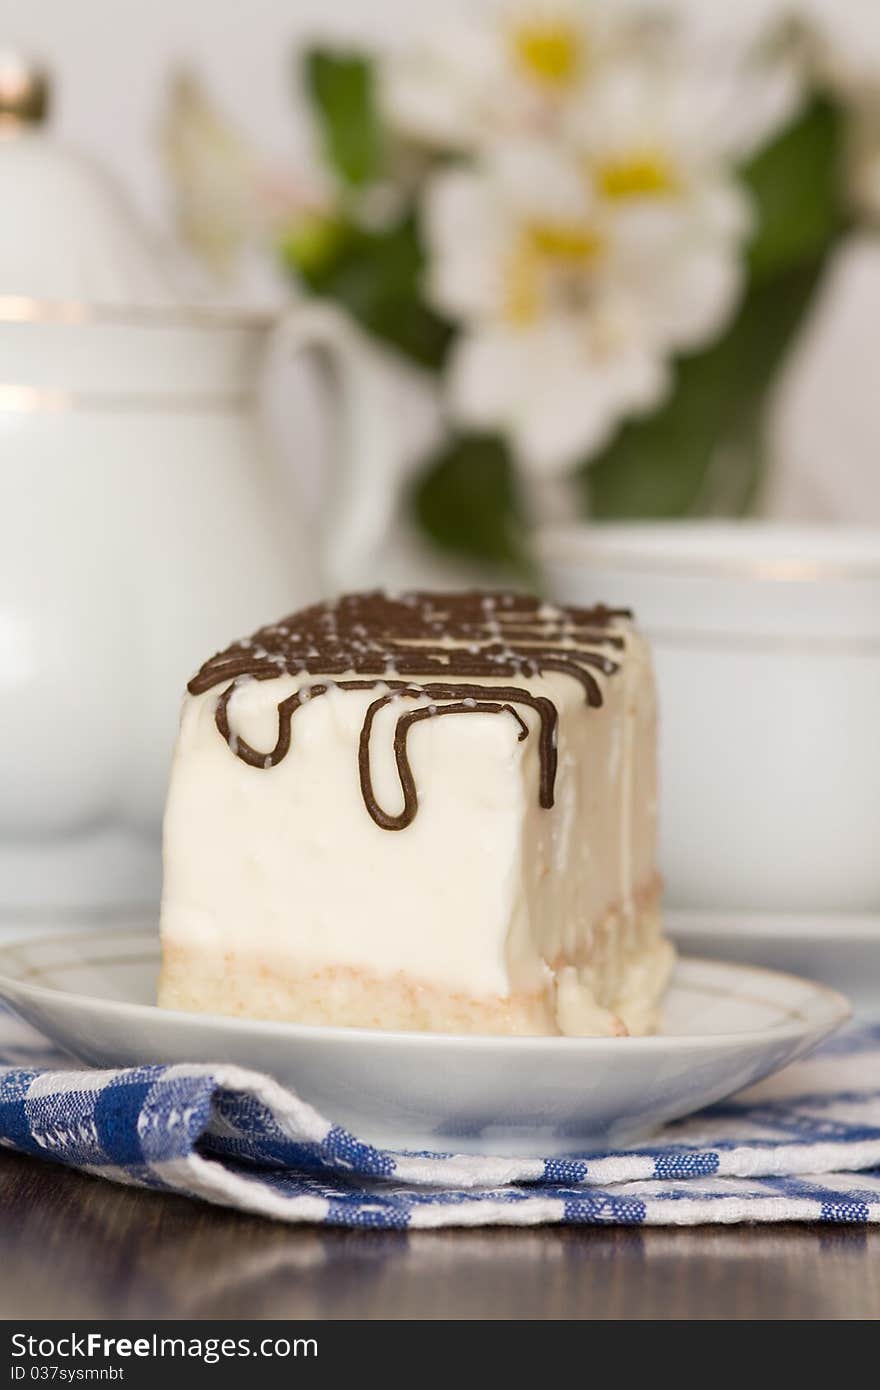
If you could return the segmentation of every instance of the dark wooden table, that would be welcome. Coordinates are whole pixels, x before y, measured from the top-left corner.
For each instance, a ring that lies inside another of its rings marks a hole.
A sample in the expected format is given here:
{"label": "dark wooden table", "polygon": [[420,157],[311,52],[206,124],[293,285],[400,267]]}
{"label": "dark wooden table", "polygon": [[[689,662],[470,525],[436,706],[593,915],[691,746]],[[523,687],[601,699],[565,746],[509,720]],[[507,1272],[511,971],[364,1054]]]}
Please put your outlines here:
{"label": "dark wooden table", "polygon": [[826,1226],[701,1228],[685,1230],[588,1228],[388,1233],[291,1227],[168,1196],[120,1187],[12,1153],[0,1153],[0,1318],[441,1318],[563,1319],[690,1318],[874,1318],[880,1316],[880,1229]]}

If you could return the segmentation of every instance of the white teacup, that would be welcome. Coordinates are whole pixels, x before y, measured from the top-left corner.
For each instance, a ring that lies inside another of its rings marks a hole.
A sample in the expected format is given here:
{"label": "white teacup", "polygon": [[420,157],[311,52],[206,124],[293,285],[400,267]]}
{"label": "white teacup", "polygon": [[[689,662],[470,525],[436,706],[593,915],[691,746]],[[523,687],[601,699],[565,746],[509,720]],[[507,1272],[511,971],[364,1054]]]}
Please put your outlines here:
{"label": "white teacup", "polygon": [[662,835],[661,858],[670,905],[681,908],[872,912],[880,909],[880,531],[838,527],[797,527],[763,523],[679,522],[565,526],[544,529],[539,541],[551,589],[562,601],[629,604],[654,645],[661,711]]}

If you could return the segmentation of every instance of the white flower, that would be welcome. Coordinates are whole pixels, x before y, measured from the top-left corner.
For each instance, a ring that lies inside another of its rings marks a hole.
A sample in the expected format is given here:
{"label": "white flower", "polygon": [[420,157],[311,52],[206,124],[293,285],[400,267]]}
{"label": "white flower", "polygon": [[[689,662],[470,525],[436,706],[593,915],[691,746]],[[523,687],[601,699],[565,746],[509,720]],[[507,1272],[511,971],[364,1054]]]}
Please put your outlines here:
{"label": "white flower", "polygon": [[823,74],[831,79],[840,91],[857,96],[864,90],[880,86],[880,7],[875,0],[793,0],[794,9],[807,26],[815,44],[814,55]]}
{"label": "white flower", "polygon": [[506,431],[524,468],[543,473],[563,471],[598,450],[627,416],[656,407],[669,386],[669,355],[701,346],[718,334],[735,306],[742,279],[740,247],[750,225],[744,197],[687,119],[687,99],[677,90],[662,101],[653,85],[620,71],[598,89],[569,125],[567,144],[517,140],[494,149],[476,167],[449,169],[434,176],[425,204],[429,251],[428,294],[439,309],[462,325],[450,368],[450,408],[464,424]]}
{"label": "white flower", "polygon": [[[556,128],[572,101],[577,101],[610,66],[636,57],[661,68],[671,61],[686,69],[692,90],[702,81],[704,99],[714,104],[716,120],[723,121],[729,151],[741,159],[755,150],[793,115],[804,85],[797,52],[785,39],[784,23],[794,4],[822,4],[826,0],[737,0],[736,7],[702,0],[508,0],[498,0],[486,10],[450,17],[419,44],[388,54],[382,64],[381,91],[388,121],[399,133],[429,148],[466,151],[518,133],[549,133]],[[848,3],[871,3],[875,0],[844,0]]]}
{"label": "white flower", "polygon": [[210,97],[194,73],[184,70],[177,73],[170,85],[161,130],[161,147],[172,196],[178,230],[186,246],[221,280],[231,280],[240,268],[240,261],[246,249],[275,239],[280,229],[301,219],[320,215],[321,205],[317,195],[294,186],[292,181],[274,171],[257,155]]}
{"label": "white flower", "polygon": [[255,217],[256,162],[237,133],[213,105],[194,74],[183,71],[171,83],[162,129],[162,149],[173,195],[178,228],[186,244],[221,278],[230,275],[242,244],[251,236]]}
{"label": "white flower", "polygon": [[802,83],[790,50],[768,40],[779,32],[779,0],[748,0],[753,11],[735,43],[725,25],[708,22],[706,6],[687,0],[614,4],[574,0],[518,0],[453,23],[431,43],[387,62],[383,86],[387,111],[396,130],[429,147],[469,155],[469,164],[444,169],[431,178],[425,199],[429,298],[461,330],[452,353],[448,385],[451,410],[467,426],[506,431],[524,468],[558,473],[599,450],[628,416],[655,408],[670,385],[670,358],[713,342],[736,307],[744,276],[742,249],[750,229],[749,207],[731,171],[794,113]]}
{"label": "white flower", "polygon": [[516,334],[492,325],[464,338],[457,351],[451,379],[452,402],[458,419],[476,429],[502,428],[512,439],[518,464],[536,476],[556,476],[604,446],[625,417],[654,409],[669,387],[664,363],[631,334],[623,334],[617,343],[605,342],[598,321],[594,333],[560,317],[544,321]]}
{"label": "white flower", "polygon": [[419,45],[388,54],[383,65],[381,89],[387,117],[395,130],[426,146],[443,149],[470,149],[505,134],[550,127],[569,98],[610,58],[630,41],[630,6],[623,0],[514,0],[481,13],[451,16]]}
{"label": "white flower", "polygon": [[639,301],[649,321],[652,337],[663,349],[692,350],[714,339],[736,304],[742,281],[741,247],[751,227],[748,204],[727,163],[727,129],[709,93],[677,70],[655,72],[636,65],[618,65],[596,84],[570,118],[569,135],[580,167],[592,180],[609,244],[608,270],[623,291]]}
{"label": "white flower", "polygon": [[670,61],[686,74],[687,85],[698,108],[694,118],[712,123],[720,149],[725,149],[730,158],[742,163],[792,120],[804,97],[807,81],[802,44],[792,26],[793,8],[804,0],[736,0],[736,4],[710,3],[705,0],[662,0],[668,31],[665,61]]}

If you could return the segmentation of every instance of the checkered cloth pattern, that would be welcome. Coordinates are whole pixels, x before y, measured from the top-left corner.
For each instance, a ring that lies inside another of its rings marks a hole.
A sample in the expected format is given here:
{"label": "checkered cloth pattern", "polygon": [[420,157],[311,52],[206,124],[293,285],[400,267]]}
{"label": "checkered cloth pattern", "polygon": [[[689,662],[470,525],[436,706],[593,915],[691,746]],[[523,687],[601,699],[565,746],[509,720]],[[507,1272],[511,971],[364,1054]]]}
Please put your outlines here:
{"label": "checkered cloth pattern", "polygon": [[290,1222],[387,1229],[555,1223],[681,1225],[762,1221],[880,1222],[880,1024],[852,1027],[805,1060],[751,1091],[668,1127],[651,1142],[616,1151],[532,1159],[383,1151],[330,1123],[294,1094],[267,1077],[226,1065],[151,1066],[113,1071],[71,1069],[71,1062],[0,1006],[0,1145],[68,1165],[113,1181],[168,1191]]}

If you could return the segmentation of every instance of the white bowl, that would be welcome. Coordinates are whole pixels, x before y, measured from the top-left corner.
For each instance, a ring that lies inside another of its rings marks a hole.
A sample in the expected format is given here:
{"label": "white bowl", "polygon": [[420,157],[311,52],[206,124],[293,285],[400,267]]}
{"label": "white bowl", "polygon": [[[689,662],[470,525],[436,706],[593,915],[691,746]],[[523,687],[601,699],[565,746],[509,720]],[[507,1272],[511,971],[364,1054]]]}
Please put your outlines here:
{"label": "white bowl", "polygon": [[662,862],[670,903],[678,908],[871,913],[880,905],[880,531],[838,527],[795,527],[765,523],[685,523],[553,527],[540,535],[541,554],[555,596],[578,604],[599,600],[631,606],[654,646],[661,706]]}

